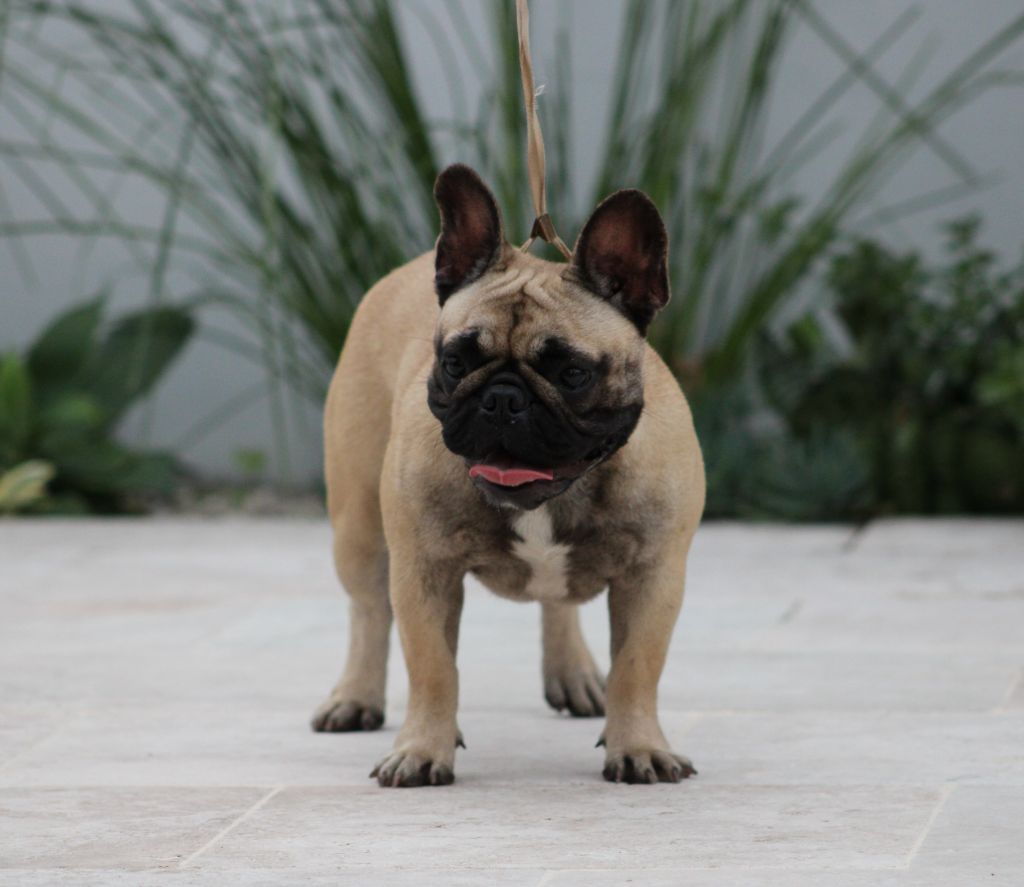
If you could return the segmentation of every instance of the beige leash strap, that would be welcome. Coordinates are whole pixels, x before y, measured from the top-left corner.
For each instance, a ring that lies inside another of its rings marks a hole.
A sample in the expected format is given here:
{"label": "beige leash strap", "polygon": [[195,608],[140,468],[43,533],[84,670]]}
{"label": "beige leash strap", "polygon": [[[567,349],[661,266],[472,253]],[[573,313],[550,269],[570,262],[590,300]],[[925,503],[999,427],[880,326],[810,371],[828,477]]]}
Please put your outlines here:
{"label": "beige leash strap", "polygon": [[516,0],[517,23],[520,65],[527,123],[527,163],[531,195],[536,215],[529,238],[521,248],[526,252],[538,237],[555,246],[567,259],[571,258],[571,251],[557,233],[546,207],[545,172],[545,154],[540,122],[538,116],[529,41],[529,14],[527,0]]}

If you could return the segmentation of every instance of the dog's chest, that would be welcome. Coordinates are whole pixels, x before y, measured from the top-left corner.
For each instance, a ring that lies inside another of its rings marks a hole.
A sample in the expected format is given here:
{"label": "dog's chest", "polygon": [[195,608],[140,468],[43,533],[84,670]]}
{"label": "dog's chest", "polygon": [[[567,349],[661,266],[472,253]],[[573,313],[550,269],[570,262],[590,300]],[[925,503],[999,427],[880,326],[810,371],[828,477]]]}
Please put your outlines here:
{"label": "dog's chest", "polygon": [[514,537],[511,549],[512,555],[528,565],[530,573],[522,592],[525,596],[542,601],[554,601],[566,598],[569,592],[568,576],[571,547],[555,541],[552,519],[548,508],[543,505],[533,510],[523,512],[510,522]]}
{"label": "dog's chest", "polygon": [[495,593],[515,600],[562,601],[581,603],[600,593],[613,578],[629,570],[636,553],[636,536],[616,525],[587,521],[583,523],[567,521],[565,514],[559,515],[548,502],[533,510],[503,514],[496,523],[494,511],[483,512],[467,531],[468,555],[474,562],[470,570],[481,582]]}

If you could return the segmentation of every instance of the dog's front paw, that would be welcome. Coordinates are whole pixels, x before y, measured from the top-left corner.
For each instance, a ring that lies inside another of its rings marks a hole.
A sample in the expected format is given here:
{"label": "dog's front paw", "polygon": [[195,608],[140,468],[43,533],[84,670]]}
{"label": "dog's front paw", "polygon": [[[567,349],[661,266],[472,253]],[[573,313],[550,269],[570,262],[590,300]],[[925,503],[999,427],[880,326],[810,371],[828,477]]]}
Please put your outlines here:
{"label": "dog's front paw", "polygon": [[676,783],[698,773],[692,763],[687,757],[676,754],[666,749],[648,749],[638,748],[616,752],[608,751],[603,772],[604,779],[613,782],[624,782],[632,784],[654,784],[658,782],[669,782]]}
{"label": "dog's front paw", "polygon": [[370,731],[379,729],[385,720],[382,708],[332,696],[318,707],[311,721],[312,729],[317,732],[337,732]]}
{"label": "dog's front paw", "polygon": [[448,785],[454,782],[454,762],[452,753],[438,754],[413,742],[398,747],[376,765],[370,774],[370,778],[376,778],[381,787],[413,787],[435,785]]}

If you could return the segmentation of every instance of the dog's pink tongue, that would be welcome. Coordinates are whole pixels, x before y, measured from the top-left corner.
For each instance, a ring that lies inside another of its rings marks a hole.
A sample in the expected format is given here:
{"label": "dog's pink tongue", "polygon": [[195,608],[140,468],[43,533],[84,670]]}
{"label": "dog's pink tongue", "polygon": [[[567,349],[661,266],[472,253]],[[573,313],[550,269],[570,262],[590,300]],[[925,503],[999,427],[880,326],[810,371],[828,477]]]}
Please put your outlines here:
{"label": "dog's pink tongue", "polygon": [[470,479],[479,476],[494,484],[509,487],[519,486],[537,480],[553,480],[553,472],[549,470],[540,470],[519,466],[511,466],[504,467],[486,464],[479,464],[471,466],[469,472]]}

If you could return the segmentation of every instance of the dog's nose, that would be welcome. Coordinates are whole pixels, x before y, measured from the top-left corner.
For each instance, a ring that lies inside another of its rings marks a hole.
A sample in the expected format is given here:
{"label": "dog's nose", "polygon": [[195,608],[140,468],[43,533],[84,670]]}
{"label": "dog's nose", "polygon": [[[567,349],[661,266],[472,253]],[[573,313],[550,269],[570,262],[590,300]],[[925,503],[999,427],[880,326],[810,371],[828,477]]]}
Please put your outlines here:
{"label": "dog's nose", "polygon": [[526,394],[519,386],[506,383],[499,383],[491,386],[486,390],[481,400],[481,409],[484,413],[497,417],[513,418],[525,412],[529,405]]}

